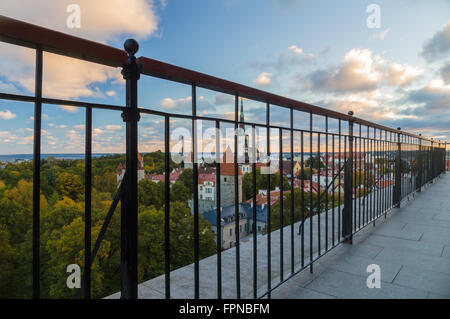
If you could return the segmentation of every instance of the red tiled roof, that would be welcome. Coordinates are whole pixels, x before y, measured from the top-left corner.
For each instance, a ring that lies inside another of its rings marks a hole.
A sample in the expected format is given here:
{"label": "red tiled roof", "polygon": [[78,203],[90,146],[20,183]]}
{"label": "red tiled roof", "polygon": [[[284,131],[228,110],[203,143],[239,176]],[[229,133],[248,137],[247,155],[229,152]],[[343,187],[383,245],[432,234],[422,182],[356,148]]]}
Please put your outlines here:
{"label": "red tiled roof", "polygon": [[198,184],[204,184],[206,182],[212,182],[214,186],[215,184],[215,174],[211,174],[203,173],[198,175]]}
{"label": "red tiled roof", "polygon": [[[234,176],[235,172],[235,170],[234,155],[229,146],[228,146],[223,156],[222,164],[221,162],[220,165],[220,171],[221,175],[228,176]],[[243,173],[240,167],[238,165],[238,175],[243,175]]]}

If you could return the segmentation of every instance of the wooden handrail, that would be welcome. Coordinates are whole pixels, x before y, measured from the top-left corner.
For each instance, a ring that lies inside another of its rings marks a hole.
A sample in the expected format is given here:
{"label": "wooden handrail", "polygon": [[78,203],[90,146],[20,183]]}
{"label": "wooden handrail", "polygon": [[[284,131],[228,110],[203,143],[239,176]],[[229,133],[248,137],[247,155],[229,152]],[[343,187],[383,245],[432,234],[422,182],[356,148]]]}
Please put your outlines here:
{"label": "wooden handrail", "polygon": [[77,37],[14,19],[0,15],[0,39],[1,41],[33,48],[40,47],[45,51],[97,63],[115,67],[121,67],[127,63],[127,54],[125,51],[103,44]]}

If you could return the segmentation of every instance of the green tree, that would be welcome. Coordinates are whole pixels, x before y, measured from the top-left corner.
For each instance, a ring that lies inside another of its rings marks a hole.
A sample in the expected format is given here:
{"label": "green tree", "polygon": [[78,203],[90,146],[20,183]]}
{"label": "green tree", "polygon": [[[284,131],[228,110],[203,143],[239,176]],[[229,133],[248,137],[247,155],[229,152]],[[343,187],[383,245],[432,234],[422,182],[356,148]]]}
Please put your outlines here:
{"label": "green tree", "polygon": [[106,192],[112,194],[116,193],[117,187],[117,182],[116,173],[114,172],[106,172],[101,176],[94,176],[93,181],[93,187],[102,192]]}
{"label": "green tree", "polygon": [[193,171],[191,168],[187,168],[183,170],[183,171],[179,176],[177,180],[177,182],[183,183],[189,190],[190,193],[193,193]]}
{"label": "green tree", "polygon": [[[243,196],[243,202],[253,197],[253,172],[249,173],[245,173],[243,179],[243,184],[242,188]],[[261,189],[267,189],[268,183],[268,179],[266,174],[261,174],[261,170],[257,168],[256,173],[256,189],[257,191]],[[271,190],[275,190],[275,188],[280,186],[280,176],[279,172],[270,175],[270,180]],[[287,177],[283,175],[283,190],[287,190],[291,188]]]}
{"label": "green tree", "polygon": [[0,298],[12,298],[17,297],[15,293],[16,289],[17,289],[15,280],[16,276],[16,271],[17,261],[16,263],[17,255],[17,251],[11,246],[10,239],[10,234],[6,229],[5,225],[0,224],[0,290]]}
{"label": "green tree", "polygon": [[56,186],[58,191],[62,196],[66,196],[74,200],[81,198],[83,191],[83,185],[79,176],[75,175],[71,173],[64,172],[59,175],[56,180]]}
{"label": "green tree", "polygon": [[310,180],[311,178],[311,168],[307,167],[304,167],[304,169],[299,171],[298,176],[296,176],[300,179],[306,180]]}
{"label": "green tree", "polygon": [[161,208],[164,202],[164,183],[162,182],[155,183],[155,182],[145,179],[138,182],[138,203],[140,206],[144,206],[148,207],[153,206],[157,209]]}
{"label": "green tree", "polygon": [[310,167],[311,167],[311,161],[312,163],[312,168],[318,169],[320,165],[320,169],[321,168],[325,167],[325,165],[318,156],[314,156],[309,158],[305,161],[305,166]]}

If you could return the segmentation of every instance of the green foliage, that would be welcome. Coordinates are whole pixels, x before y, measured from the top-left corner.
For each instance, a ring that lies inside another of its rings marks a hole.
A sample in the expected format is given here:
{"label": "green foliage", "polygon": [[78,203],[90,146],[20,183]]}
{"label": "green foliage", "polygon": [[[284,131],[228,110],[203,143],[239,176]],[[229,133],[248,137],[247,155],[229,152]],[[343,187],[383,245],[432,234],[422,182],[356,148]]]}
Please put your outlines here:
{"label": "green foliage", "polygon": [[139,182],[138,187],[138,204],[141,206],[146,206],[148,207],[153,206],[157,209],[159,209],[163,206],[164,202],[164,182],[160,182],[156,183],[146,179],[144,179]]}
{"label": "green foliage", "polygon": [[5,226],[0,224],[0,287],[0,298],[7,298],[16,290],[15,283],[15,278],[17,275],[16,269],[17,251],[11,246],[10,239],[10,235]]}
{"label": "green foliage", "polygon": [[[250,199],[253,195],[253,172],[249,173],[245,173],[243,179],[243,184],[242,188],[243,196],[243,201]],[[257,191],[261,189],[267,189],[268,183],[268,179],[266,174],[261,174],[261,170],[257,168],[256,173],[256,189]],[[270,182],[271,190],[274,190],[275,188],[280,186],[280,175],[278,172],[270,175]],[[287,190],[290,189],[289,182],[286,176],[283,176],[283,190]]]}
{"label": "green foliage", "polygon": [[310,180],[311,178],[311,168],[307,167],[304,167],[304,169],[299,171],[298,176],[296,176],[300,179],[306,180]]}
{"label": "green foliage", "polygon": [[58,191],[60,195],[69,197],[74,200],[78,199],[81,195],[83,191],[83,185],[80,178],[75,175],[70,173],[64,172],[59,175],[56,180],[56,186]]}
{"label": "green foliage", "polygon": [[308,158],[305,162],[305,166],[310,167],[311,167],[311,161],[312,163],[312,168],[318,169],[320,165],[320,169],[321,168],[325,167],[325,165],[320,159],[318,156],[314,156],[310,158]]}
{"label": "green foliage", "polygon": [[190,193],[193,193],[193,170],[189,168],[187,168],[183,170],[183,171],[179,176],[177,180],[177,182],[183,183],[188,189]]}
{"label": "green foliage", "polygon": [[[60,160],[51,157],[41,160],[40,236],[41,284],[41,298],[74,298],[75,291],[67,288],[66,281],[68,274],[66,270],[67,265],[75,263],[84,268],[84,160]],[[32,290],[32,195],[33,191],[31,163],[7,164],[0,172],[0,298],[30,298]],[[140,281],[148,280],[164,273],[165,258],[164,253],[164,182],[157,183],[144,179],[138,184],[139,218],[139,252],[138,265]],[[175,269],[194,262],[193,217],[187,204],[192,195],[192,170],[187,169],[178,182],[171,186],[170,224],[171,268]],[[102,298],[120,290],[120,202],[116,209],[92,267],[92,298]],[[117,189],[116,174],[117,164],[126,162],[124,155],[111,155],[92,159],[92,246],[96,240]],[[200,257],[203,258],[215,253],[214,235],[211,230],[211,226],[203,217],[199,215],[200,237]],[[161,173],[164,167],[164,154],[160,152],[145,154],[145,163],[151,165],[151,171]]]}

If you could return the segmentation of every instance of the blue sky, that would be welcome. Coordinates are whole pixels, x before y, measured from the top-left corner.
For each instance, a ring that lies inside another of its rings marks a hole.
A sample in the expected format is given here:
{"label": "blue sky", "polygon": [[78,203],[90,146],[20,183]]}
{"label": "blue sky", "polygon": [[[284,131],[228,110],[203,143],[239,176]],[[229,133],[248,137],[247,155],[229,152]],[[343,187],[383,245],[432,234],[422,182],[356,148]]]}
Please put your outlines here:
{"label": "blue sky", "polygon": [[[142,0],[110,1],[3,0],[0,14],[120,47],[127,37],[136,37],[141,45],[138,54],[149,57],[346,113],[351,108],[356,116],[440,139],[450,140],[450,112],[448,106],[450,98],[450,0],[424,1],[415,0],[377,1],[359,1],[355,0],[333,1],[273,0],[266,1],[246,0],[149,1]],[[122,105],[124,101],[124,86],[119,70],[47,54],[44,58],[44,95],[51,97]],[[83,152],[84,110],[71,107],[44,105],[43,152]],[[0,154],[32,152],[33,105],[1,100],[0,105]],[[33,94],[34,51],[0,43],[0,92]],[[174,113],[190,113],[191,87],[142,76],[139,97],[141,106]],[[119,113],[111,111],[94,111],[94,152],[123,152],[123,125]],[[231,97],[200,89],[197,93],[199,110],[202,114],[223,117],[233,117],[233,103]],[[149,151],[161,146],[161,118],[146,116],[141,122],[141,151]],[[68,29],[66,6],[75,2],[81,7],[81,29]],[[265,119],[264,106],[256,102],[244,101],[246,117],[262,123]],[[368,4],[380,5],[381,28],[369,29],[366,24]],[[274,107],[272,118],[276,122],[284,112]],[[298,114],[298,127],[304,117]]]}

